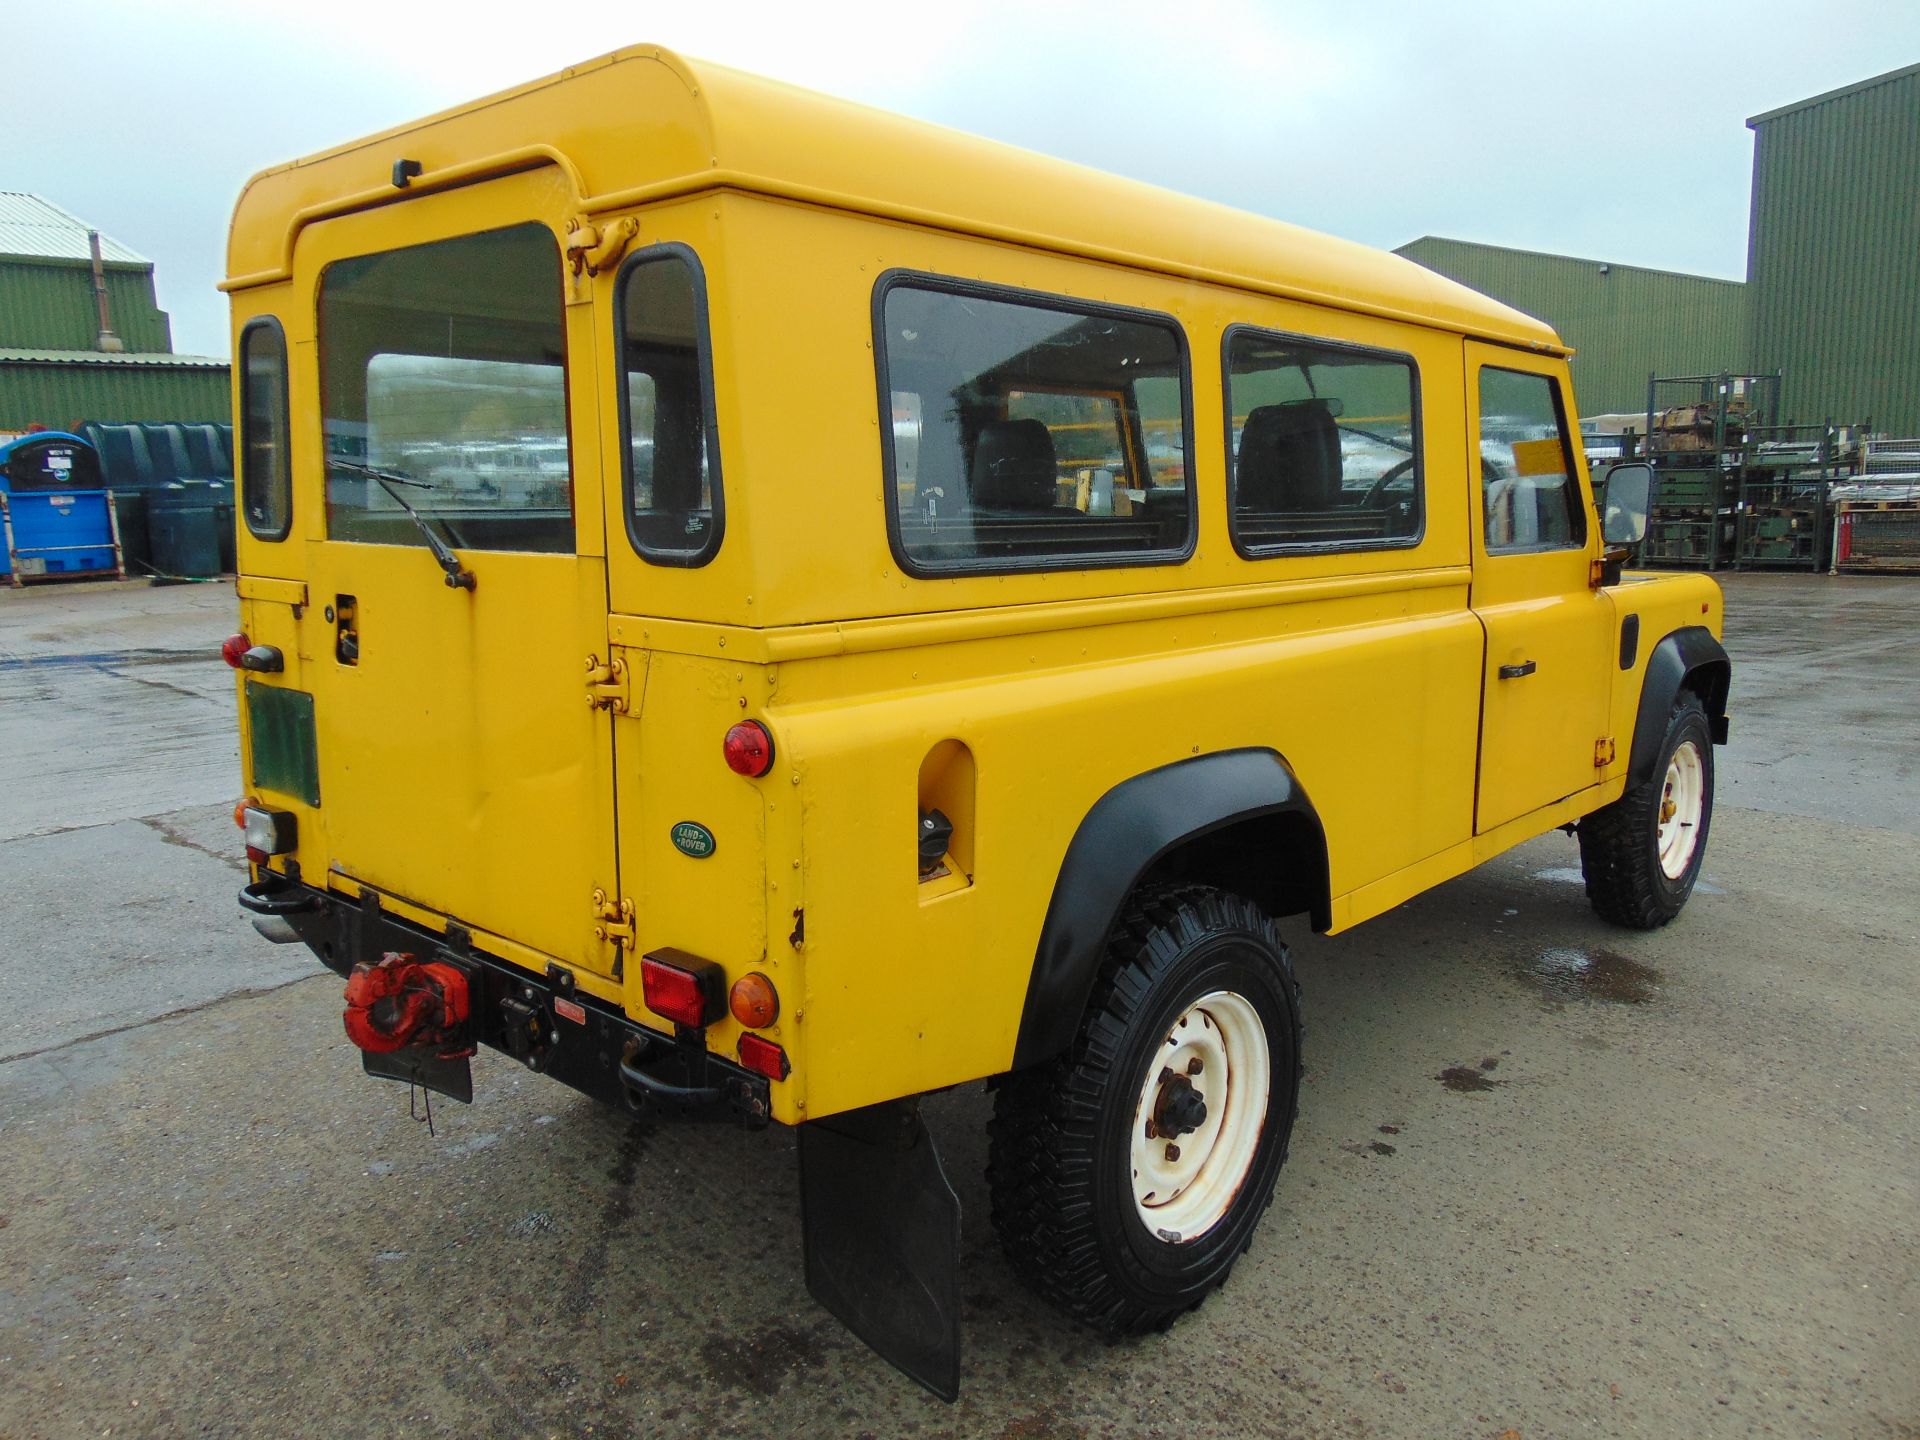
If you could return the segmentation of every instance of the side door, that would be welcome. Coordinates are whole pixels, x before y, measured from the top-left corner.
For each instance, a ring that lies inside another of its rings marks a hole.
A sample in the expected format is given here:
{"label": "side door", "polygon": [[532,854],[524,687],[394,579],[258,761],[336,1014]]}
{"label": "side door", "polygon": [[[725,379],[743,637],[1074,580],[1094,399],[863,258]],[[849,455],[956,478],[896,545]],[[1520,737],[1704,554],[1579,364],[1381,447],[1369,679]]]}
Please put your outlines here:
{"label": "side door", "polygon": [[[314,508],[306,564],[310,596],[301,636],[319,725],[318,796],[334,873],[470,927],[479,947],[539,968],[547,957],[605,975],[619,953],[596,937],[595,888],[613,889],[616,875],[612,718],[588,705],[586,657],[605,652],[608,613],[597,374],[599,329],[591,290],[568,276],[563,256],[565,192],[536,171],[330,217],[303,230],[295,257],[298,288],[317,297],[313,361],[320,421],[311,468],[299,478]],[[435,555],[429,532],[451,553],[455,574]]]}
{"label": "side door", "polygon": [[1608,723],[1613,600],[1590,582],[1599,539],[1570,416],[1571,402],[1564,361],[1468,341],[1469,474],[1478,478],[1472,604],[1487,634],[1475,831],[1481,834],[1598,783],[1596,756]]}

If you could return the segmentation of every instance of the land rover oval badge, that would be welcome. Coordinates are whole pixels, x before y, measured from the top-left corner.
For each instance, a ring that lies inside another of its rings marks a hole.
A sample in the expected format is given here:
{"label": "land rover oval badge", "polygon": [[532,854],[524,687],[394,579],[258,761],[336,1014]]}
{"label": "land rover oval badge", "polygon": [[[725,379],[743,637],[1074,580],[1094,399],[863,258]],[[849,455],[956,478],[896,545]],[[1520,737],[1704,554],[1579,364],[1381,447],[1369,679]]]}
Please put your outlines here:
{"label": "land rover oval badge", "polygon": [[689,820],[676,823],[671,829],[670,836],[673,845],[682,853],[692,858],[701,859],[710,857],[716,850],[716,841],[712,832],[698,822]]}

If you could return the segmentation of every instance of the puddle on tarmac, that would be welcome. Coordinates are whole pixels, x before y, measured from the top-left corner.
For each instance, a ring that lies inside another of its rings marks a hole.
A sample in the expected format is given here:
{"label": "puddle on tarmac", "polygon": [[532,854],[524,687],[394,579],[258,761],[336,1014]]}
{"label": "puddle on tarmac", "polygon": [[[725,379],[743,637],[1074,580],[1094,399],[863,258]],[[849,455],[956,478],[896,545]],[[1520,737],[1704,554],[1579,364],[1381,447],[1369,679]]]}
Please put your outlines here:
{"label": "puddle on tarmac", "polygon": [[1550,1001],[1597,1000],[1615,1004],[1642,1005],[1654,999],[1663,976],[1656,969],[1609,950],[1553,946],[1518,966],[1518,975],[1541,991]]}
{"label": "puddle on tarmac", "polygon": [[[1531,872],[1530,878],[1547,882],[1584,885],[1584,876],[1582,870],[1576,866],[1546,868]],[[1702,879],[1696,881],[1694,888],[1696,893],[1708,895],[1727,895],[1727,891],[1721,887]]]}

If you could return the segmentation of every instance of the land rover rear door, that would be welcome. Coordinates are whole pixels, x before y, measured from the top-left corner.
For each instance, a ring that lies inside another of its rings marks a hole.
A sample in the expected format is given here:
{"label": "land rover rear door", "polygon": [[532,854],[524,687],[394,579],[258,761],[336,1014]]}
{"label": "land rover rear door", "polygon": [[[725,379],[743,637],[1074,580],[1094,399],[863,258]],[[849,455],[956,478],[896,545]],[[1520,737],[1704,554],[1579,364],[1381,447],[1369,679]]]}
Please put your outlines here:
{"label": "land rover rear door", "polygon": [[321,809],[334,876],[443,915],[475,931],[476,942],[537,966],[545,957],[608,974],[619,952],[594,936],[593,889],[616,885],[612,720],[587,703],[586,657],[606,652],[607,602],[592,292],[563,267],[566,190],[539,170],[322,220],[300,233],[295,278],[316,296],[318,396],[324,460],[324,523],[310,547],[304,639],[318,720]]}

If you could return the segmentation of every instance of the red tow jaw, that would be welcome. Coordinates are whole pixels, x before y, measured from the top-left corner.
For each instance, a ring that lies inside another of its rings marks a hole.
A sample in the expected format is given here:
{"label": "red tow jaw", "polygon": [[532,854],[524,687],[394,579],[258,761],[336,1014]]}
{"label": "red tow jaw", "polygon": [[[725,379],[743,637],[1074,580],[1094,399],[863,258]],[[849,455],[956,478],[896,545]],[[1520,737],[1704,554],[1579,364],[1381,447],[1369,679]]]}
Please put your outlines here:
{"label": "red tow jaw", "polygon": [[468,979],[457,967],[439,962],[418,962],[411,954],[389,952],[377,963],[356,963],[347,981],[343,1019],[347,1035],[356,1046],[370,1053],[388,1053],[412,1047],[437,1047],[440,1058],[453,1059],[472,1054],[474,1047],[463,1035],[470,1008]]}

